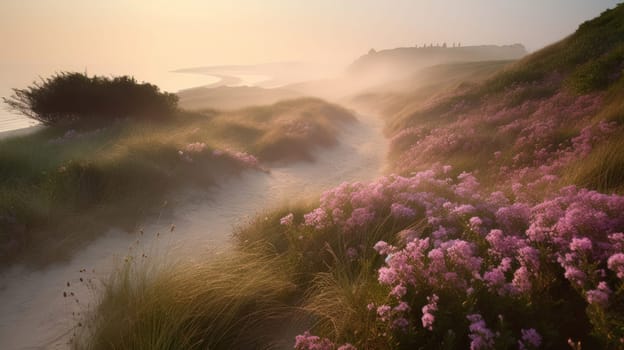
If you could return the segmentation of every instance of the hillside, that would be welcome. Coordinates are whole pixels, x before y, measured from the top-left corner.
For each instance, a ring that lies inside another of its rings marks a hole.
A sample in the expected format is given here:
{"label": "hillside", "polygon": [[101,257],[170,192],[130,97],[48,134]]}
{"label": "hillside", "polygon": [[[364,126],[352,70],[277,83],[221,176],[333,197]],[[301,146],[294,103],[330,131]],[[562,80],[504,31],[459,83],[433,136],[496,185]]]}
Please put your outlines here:
{"label": "hillside", "polygon": [[491,181],[495,183],[522,175],[526,179],[529,169],[550,167],[546,173],[532,173],[533,176],[557,175],[564,182],[577,184],[604,191],[621,191],[624,178],[618,175],[623,166],[619,141],[624,114],[622,72],[624,65],[624,41],[623,8],[619,7],[583,24],[573,35],[506,67],[502,72],[477,85],[463,84],[451,90],[429,97],[425,101],[405,108],[391,116],[387,132],[392,137],[391,156],[399,171],[406,172],[427,168],[436,163],[451,164],[462,171],[479,171]]}
{"label": "hillside", "polygon": [[405,76],[414,73],[423,68],[434,65],[438,65],[447,63],[506,60],[513,60],[521,58],[527,54],[526,49],[520,44],[501,46],[489,45],[458,47],[413,47],[376,51],[372,51],[354,61],[348,68],[349,76],[354,79],[365,80],[381,80],[393,77]]}
{"label": "hillside", "polygon": [[[145,347],[156,338],[162,348],[269,348],[287,344],[299,350],[408,349],[621,349],[624,341],[624,148],[621,136],[624,131],[624,4],[582,24],[572,36],[516,62],[449,65],[432,68],[432,76],[447,77],[432,88],[399,80],[395,89],[386,88],[356,97],[384,110],[390,144],[390,174],[369,183],[344,183],[323,193],[315,203],[298,203],[262,214],[234,233],[235,251],[205,261],[164,267],[155,277],[139,265],[125,264],[112,279],[88,331],[79,338],[92,348]],[[461,75],[472,81],[456,81],[451,75]]]}

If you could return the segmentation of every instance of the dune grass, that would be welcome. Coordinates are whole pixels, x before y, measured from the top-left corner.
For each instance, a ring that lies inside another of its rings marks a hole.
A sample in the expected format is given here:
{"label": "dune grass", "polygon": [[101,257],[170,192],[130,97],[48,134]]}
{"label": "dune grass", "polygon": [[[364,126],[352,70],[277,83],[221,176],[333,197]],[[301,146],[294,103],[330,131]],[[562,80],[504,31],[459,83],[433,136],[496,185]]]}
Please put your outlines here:
{"label": "dune grass", "polygon": [[347,123],[355,120],[351,113],[337,106],[316,99],[302,99],[232,112],[179,112],[176,116],[157,121],[139,120],[120,120],[110,125],[98,127],[83,123],[73,124],[72,128],[57,126],[47,128],[30,135],[0,140],[0,262],[29,261],[39,264],[68,257],[71,252],[108,228],[117,227],[129,231],[136,230],[138,223],[147,216],[168,210],[167,204],[177,190],[187,187],[205,188],[226,174],[234,174],[248,168],[262,170],[262,165],[277,161],[312,160],[315,147],[335,145],[340,129]]}
{"label": "dune grass", "polygon": [[302,160],[312,160],[314,147],[321,146],[330,146],[337,143],[339,130],[346,124],[356,120],[351,112],[339,106],[327,103],[317,99],[307,98],[280,102],[269,106],[259,106],[221,113],[213,118],[211,128],[206,128],[206,137],[212,139],[223,139],[229,147],[246,149],[251,153],[257,155],[260,159],[268,162]]}
{"label": "dune grass", "polygon": [[246,251],[235,254],[217,255],[207,258],[210,263],[194,264],[189,263],[166,266],[159,270],[153,270],[152,262],[131,260],[122,265],[105,287],[105,293],[97,309],[86,325],[95,329],[94,333],[79,334],[74,340],[74,347],[80,349],[180,349],[261,348],[277,340],[272,338],[274,329],[288,330],[288,321],[298,311],[290,305],[295,295],[296,287],[291,281],[292,270],[278,257]]}
{"label": "dune grass", "polygon": [[563,176],[564,183],[577,185],[582,187],[589,188],[605,193],[624,193],[624,140],[618,137],[602,144],[594,150],[584,159],[575,163],[567,170]]}
{"label": "dune grass", "polygon": [[[362,336],[363,329],[370,333],[366,338],[370,348],[387,347],[388,343],[377,330],[374,320],[364,302],[368,300],[383,300],[384,292],[377,283],[373,272],[380,259],[371,248],[366,254],[354,259],[347,253],[344,240],[331,229],[322,233],[281,224],[279,219],[291,212],[300,218],[313,204],[274,210],[259,215],[236,230],[233,237],[235,244],[233,251],[213,255],[190,262],[166,263],[144,259],[129,258],[115,271],[98,292],[101,297],[97,307],[81,325],[79,332],[72,342],[75,349],[276,349],[291,348],[295,336],[310,328],[322,330],[330,334],[355,341]],[[388,223],[384,219],[377,228],[371,228],[371,234],[361,236],[362,247],[374,240],[393,231],[379,229]]]}

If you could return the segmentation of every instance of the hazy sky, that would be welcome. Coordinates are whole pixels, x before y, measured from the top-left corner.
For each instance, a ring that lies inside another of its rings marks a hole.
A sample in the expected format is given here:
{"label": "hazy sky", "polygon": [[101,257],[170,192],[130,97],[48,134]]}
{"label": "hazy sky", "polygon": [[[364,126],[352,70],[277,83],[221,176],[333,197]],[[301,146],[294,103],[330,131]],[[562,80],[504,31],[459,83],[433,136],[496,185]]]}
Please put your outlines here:
{"label": "hazy sky", "polygon": [[320,61],[338,60],[346,62],[364,53],[371,47],[379,49],[434,42],[461,42],[465,45],[523,43],[530,50],[535,50],[568,35],[582,22],[615,5],[617,0],[406,0],[138,0],[0,0],[0,63],[15,63],[129,65],[141,65],[173,68],[203,65],[297,60]]}

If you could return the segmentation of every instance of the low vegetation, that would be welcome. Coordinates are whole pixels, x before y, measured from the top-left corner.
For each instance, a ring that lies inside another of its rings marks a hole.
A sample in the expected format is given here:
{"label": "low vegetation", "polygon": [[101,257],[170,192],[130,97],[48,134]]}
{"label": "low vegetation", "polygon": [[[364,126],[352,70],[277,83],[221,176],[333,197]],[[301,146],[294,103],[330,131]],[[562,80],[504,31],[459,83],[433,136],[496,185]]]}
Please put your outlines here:
{"label": "low vegetation", "polygon": [[160,91],[157,86],[147,83],[138,83],[133,77],[123,76],[110,78],[101,76],[94,76],[90,77],[86,74],[73,72],[62,72],[36,82],[31,86],[24,89],[14,89],[14,95],[8,98],[3,98],[4,102],[12,109],[26,116],[39,121],[46,125],[67,124],[78,121],[105,124],[116,118],[128,117],[137,118],[159,118],[170,115],[176,110],[178,98],[176,95]]}
{"label": "low vegetation", "polygon": [[0,261],[5,263],[19,260],[40,263],[67,257],[73,251],[92,238],[112,227],[132,231],[148,215],[168,212],[167,202],[177,191],[189,186],[205,188],[224,175],[237,173],[246,169],[265,171],[275,161],[311,160],[314,147],[334,145],[342,124],[356,120],[351,113],[337,106],[316,99],[302,99],[282,102],[274,105],[229,112],[208,111],[200,112],[179,112],[164,119],[154,120],[126,118],[95,128],[91,121],[75,122],[70,126],[62,125],[51,126],[30,135],[0,140],[0,231]]}

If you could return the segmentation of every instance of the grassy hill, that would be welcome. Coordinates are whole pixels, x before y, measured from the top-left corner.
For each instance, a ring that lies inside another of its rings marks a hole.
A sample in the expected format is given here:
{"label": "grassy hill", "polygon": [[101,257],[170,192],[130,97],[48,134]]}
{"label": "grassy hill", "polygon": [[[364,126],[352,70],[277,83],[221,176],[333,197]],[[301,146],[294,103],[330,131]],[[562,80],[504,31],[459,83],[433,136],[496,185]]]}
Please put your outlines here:
{"label": "grassy hill", "polygon": [[395,77],[413,74],[423,68],[434,65],[462,62],[471,62],[505,60],[518,60],[527,54],[526,49],[520,44],[514,45],[499,46],[491,45],[456,47],[408,47],[377,51],[372,51],[353,62],[348,68],[348,72],[351,79],[360,80],[382,81]]}
{"label": "grassy hill", "polygon": [[621,191],[624,177],[619,176],[622,165],[619,137],[624,116],[622,99],[624,88],[621,78],[624,67],[622,8],[618,7],[580,26],[577,32],[561,41],[506,67],[504,71],[476,86],[464,84],[453,90],[438,94],[389,116],[388,132],[392,139],[391,159],[395,162],[397,171],[404,172],[425,169],[436,163],[452,164],[460,171],[480,171],[490,182],[500,184],[503,179],[526,174],[525,169],[534,169],[537,165],[551,167],[544,173],[533,173],[532,176],[556,175],[562,177],[562,181],[604,191]]}
{"label": "grassy hill", "polygon": [[[371,101],[380,104],[405,103],[385,110],[391,146],[389,157],[394,173],[369,183],[345,183],[322,194],[317,203],[299,205],[263,214],[235,233],[235,252],[198,264],[166,265],[155,275],[132,263],[123,266],[103,295],[103,301],[77,344],[90,348],[268,348],[290,343],[297,349],[503,349],[622,348],[624,338],[624,208],[621,136],[624,122],[623,57],[624,6],[620,5],[581,25],[572,36],[491,74],[471,82],[450,81],[426,92],[419,87],[396,99]],[[274,322],[283,325],[270,333],[265,329]],[[475,66],[463,66],[469,78]],[[416,102],[404,103],[412,94]]]}

